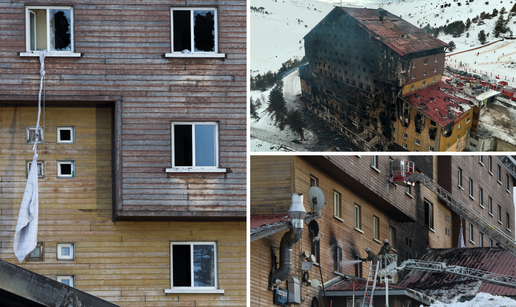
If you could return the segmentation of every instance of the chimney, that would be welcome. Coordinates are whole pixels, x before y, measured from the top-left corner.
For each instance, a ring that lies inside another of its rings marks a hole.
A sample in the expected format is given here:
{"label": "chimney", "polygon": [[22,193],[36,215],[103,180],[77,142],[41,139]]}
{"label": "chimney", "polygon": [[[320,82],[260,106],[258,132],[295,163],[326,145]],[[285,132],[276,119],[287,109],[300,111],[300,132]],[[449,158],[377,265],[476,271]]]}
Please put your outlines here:
{"label": "chimney", "polygon": [[387,11],[381,8],[378,9],[379,13],[379,20],[382,21],[383,21],[384,17],[387,16]]}

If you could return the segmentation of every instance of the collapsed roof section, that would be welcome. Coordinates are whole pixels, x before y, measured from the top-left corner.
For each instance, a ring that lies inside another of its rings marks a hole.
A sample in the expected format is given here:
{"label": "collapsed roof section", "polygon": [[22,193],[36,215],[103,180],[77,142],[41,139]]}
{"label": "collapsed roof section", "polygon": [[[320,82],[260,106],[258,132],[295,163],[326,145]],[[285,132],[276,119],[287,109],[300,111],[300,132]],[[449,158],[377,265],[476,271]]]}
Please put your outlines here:
{"label": "collapsed roof section", "polygon": [[[443,262],[450,266],[456,265],[496,273],[507,275],[516,276],[516,257],[509,252],[496,247],[487,247],[485,248],[464,248],[442,249],[431,249],[423,256],[421,260]],[[467,282],[464,277],[443,273],[433,273],[417,271],[410,271],[398,284],[398,286],[416,289],[447,289],[457,284],[463,284]],[[516,289],[487,283],[482,283],[477,293],[482,292],[502,296],[516,296]],[[472,283],[478,280],[469,279]]]}
{"label": "collapsed roof section", "polygon": [[336,7],[333,11],[328,14],[323,20],[330,16],[334,11],[341,10],[348,14],[356,20],[358,25],[367,32],[374,38],[387,46],[401,56],[437,49],[443,49],[449,45],[406,21],[382,9],[374,9],[347,7]]}
{"label": "collapsed roof section", "polygon": [[443,127],[453,122],[458,119],[477,104],[472,101],[465,98],[469,98],[453,87],[443,82],[438,83],[410,93],[402,96],[402,99]]}

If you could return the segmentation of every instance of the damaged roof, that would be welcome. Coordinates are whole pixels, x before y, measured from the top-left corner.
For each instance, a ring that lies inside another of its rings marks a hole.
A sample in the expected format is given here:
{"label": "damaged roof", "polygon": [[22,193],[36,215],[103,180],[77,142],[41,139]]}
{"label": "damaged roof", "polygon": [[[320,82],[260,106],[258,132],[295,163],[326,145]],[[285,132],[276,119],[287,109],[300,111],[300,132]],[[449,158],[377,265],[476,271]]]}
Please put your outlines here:
{"label": "damaged roof", "polygon": [[466,99],[466,96],[453,87],[443,82],[439,82],[414,92],[412,92],[402,96],[403,100],[404,100],[437,123],[444,127],[457,119],[466,112],[476,105],[473,101]]}
{"label": "damaged roof", "polygon": [[[343,280],[327,288],[326,287],[326,291],[353,291],[353,281],[355,281],[355,291],[364,291],[366,286],[366,280],[364,279],[355,279],[347,278]],[[381,290],[385,289],[385,284],[383,283],[378,283],[380,282],[376,283],[376,290]],[[395,289],[404,289],[406,288],[402,287],[392,284],[388,284],[390,285],[388,286],[390,290]]]}
{"label": "damaged roof", "polygon": [[[374,9],[347,7],[338,7],[334,9],[341,9],[352,17],[357,20],[359,26],[369,33],[373,37],[386,45],[401,56],[413,53],[447,47],[447,44],[406,21],[401,18],[390,13],[382,9]],[[384,16],[383,21],[379,18],[381,11]]]}
{"label": "damaged roof", "polygon": [[[505,275],[516,276],[516,257],[509,252],[495,247],[486,247],[482,248],[469,248],[437,249],[431,249],[423,256],[421,260],[444,262],[449,266],[456,265]],[[398,284],[398,286],[417,289],[429,289],[448,288],[456,284],[465,284],[465,277],[441,273],[433,273],[417,271],[410,271]],[[516,296],[516,289],[487,283],[483,282],[477,292],[485,292],[493,295],[506,296]],[[472,280],[474,283],[478,280]]]}
{"label": "damaged roof", "polygon": [[[259,239],[287,229],[290,227],[290,219],[287,213],[282,214],[256,215],[252,215],[250,219],[250,225],[251,241]],[[321,217],[321,211],[317,212],[308,212],[304,218],[304,222],[306,223]]]}

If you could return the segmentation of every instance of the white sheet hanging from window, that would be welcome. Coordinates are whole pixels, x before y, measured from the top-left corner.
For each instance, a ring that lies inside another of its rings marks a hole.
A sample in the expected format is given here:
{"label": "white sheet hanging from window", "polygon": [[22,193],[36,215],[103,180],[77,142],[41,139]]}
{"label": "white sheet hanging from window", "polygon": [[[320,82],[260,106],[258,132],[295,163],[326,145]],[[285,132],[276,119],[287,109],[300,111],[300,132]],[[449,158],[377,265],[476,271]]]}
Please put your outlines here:
{"label": "white sheet hanging from window", "polygon": [[13,244],[13,249],[16,257],[21,264],[25,257],[36,248],[37,244],[39,202],[38,186],[37,145],[40,138],[39,134],[41,109],[41,97],[43,85],[43,80],[45,75],[44,64],[44,60],[48,50],[43,50],[39,52],[40,65],[41,63],[40,74],[40,88],[38,98],[38,113],[35,136],[35,142],[33,148],[34,154],[29,173],[25,190],[20,208]]}
{"label": "white sheet hanging from window", "polygon": [[13,247],[16,256],[21,264],[26,255],[28,254],[36,248],[37,243],[38,221],[38,183],[37,160],[38,154],[35,152],[31,165],[26,186],[21,205],[14,238]]}

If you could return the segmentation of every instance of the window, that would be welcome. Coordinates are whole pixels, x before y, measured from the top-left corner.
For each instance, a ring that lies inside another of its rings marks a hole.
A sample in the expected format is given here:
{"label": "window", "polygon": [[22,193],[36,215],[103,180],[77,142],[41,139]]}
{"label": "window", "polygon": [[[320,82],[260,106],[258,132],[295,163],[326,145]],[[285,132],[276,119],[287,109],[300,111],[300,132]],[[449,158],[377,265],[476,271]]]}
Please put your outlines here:
{"label": "window", "polygon": [[435,64],[437,61],[438,63],[438,59],[437,55],[434,59]]}
{"label": "window", "polygon": [[[461,124],[457,124],[459,125],[457,126],[459,131],[461,128]],[[459,138],[458,137],[458,139],[459,139]]]}
{"label": "window", "polygon": [[479,230],[479,247],[483,247],[483,235]]}
{"label": "window", "polygon": [[479,203],[480,207],[484,208],[483,203],[483,189],[479,187]]}
{"label": "window", "polygon": [[493,247],[493,243],[492,239],[489,239],[489,247]]}
{"label": "window", "polygon": [[396,229],[392,227],[390,227],[390,242],[393,249],[396,249]]}
{"label": "window", "polygon": [[434,228],[433,208],[433,204],[428,201],[425,198],[424,202],[425,208],[425,225],[432,229]]}
{"label": "window", "polygon": [[500,165],[497,165],[497,180],[500,185],[501,183],[501,169]]}
{"label": "window", "polygon": [[466,123],[468,123],[472,120],[471,119],[469,116],[466,120]]}
{"label": "window", "polygon": [[405,192],[407,195],[412,197],[411,192],[411,186],[406,186],[405,188]]}
{"label": "window", "polygon": [[57,178],[75,178],[75,161],[57,161]]}
{"label": "window", "polygon": [[49,6],[26,6],[26,53],[19,54],[22,56],[39,56],[39,50],[48,50],[47,56],[81,57],[81,53],[74,53],[74,26],[73,7]]}
{"label": "window", "polygon": [[461,187],[462,187],[462,169],[460,168],[458,168],[458,186]]}
{"label": "window", "polygon": [[227,169],[218,168],[219,164],[218,154],[219,150],[218,137],[218,124],[213,122],[188,123],[172,122],[172,126],[171,130],[172,134],[172,168],[166,171],[173,172],[189,171],[196,172],[225,172]]}
{"label": "window", "polygon": [[474,199],[473,194],[473,181],[470,177],[469,182],[469,197],[473,199]]}
{"label": "window", "polygon": [[371,167],[375,169],[379,168],[378,167],[378,156],[374,155],[372,155],[371,158]]}
{"label": "window", "polygon": [[[38,178],[44,178],[45,172],[45,167],[44,161],[37,161],[37,170]],[[32,161],[26,161],[26,173],[27,179],[29,174],[31,165],[32,165]]]}
{"label": "window", "polygon": [[426,85],[426,81],[424,79],[422,82],[422,86],[425,86]]}
{"label": "window", "polygon": [[62,283],[71,287],[74,287],[74,276],[72,275],[57,275],[57,281]]}
{"label": "window", "polygon": [[406,143],[402,143],[404,144],[402,145],[404,149],[407,149],[407,144]]}
{"label": "window", "polygon": [[334,216],[341,218],[341,194],[335,191],[334,192]]}
{"label": "window", "polygon": [[470,222],[469,227],[469,240],[473,245],[474,243],[474,228],[472,224]]}
{"label": "window", "polygon": [[414,89],[414,84],[412,84],[411,87],[411,91],[415,90]]}
{"label": "window", "polygon": [[488,212],[492,217],[493,215],[492,199],[489,195],[488,200]]}
{"label": "window", "polygon": [[165,57],[218,57],[222,58],[226,55],[218,53],[218,20],[216,8],[206,8],[196,7],[189,8],[185,7],[181,8],[171,8],[171,53],[167,53]]}
{"label": "window", "polygon": [[498,205],[498,221],[501,225],[502,224],[502,220],[500,219],[502,218],[501,207],[502,206]]}
{"label": "window", "polygon": [[484,165],[483,160],[483,156],[479,156],[479,165],[480,163],[483,167]]}
{"label": "window", "polygon": [[509,186],[509,176],[510,175],[506,174],[506,191],[510,193]]}
{"label": "window", "polygon": [[25,259],[27,261],[43,261],[44,259],[44,242],[37,242],[37,245],[35,249],[29,253]]}
{"label": "window", "polygon": [[415,145],[420,146],[420,140],[419,139],[415,139]]}
{"label": "window", "polygon": [[342,265],[342,247],[339,246],[335,244],[333,249],[334,271],[339,272],[343,271],[342,270],[341,263]]}
{"label": "window", "polygon": [[310,232],[311,250],[311,254],[315,256],[315,263],[320,263],[320,240],[314,240],[314,237],[312,237],[312,233]]}
{"label": "window", "polygon": [[425,58],[424,65],[427,65],[428,60],[426,59]]}
{"label": "window", "polygon": [[204,293],[224,293],[225,290],[217,289],[217,251],[215,242],[171,242],[171,289],[165,290],[165,293],[189,293],[193,292]]}
{"label": "window", "polygon": [[403,133],[403,138],[406,139],[408,138],[408,135],[405,133]]}
{"label": "window", "polygon": [[507,230],[511,231],[510,230],[510,214],[508,213],[506,213],[506,224]]}
{"label": "window", "polygon": [[310,186],[316,186],[320,185],[318,183],[318,178],[312,175],[310,175]]}
{"label": "window", "polygon": [[413,75],[412,73],[412,79],[415,79],[416,78],[414,73]]}
{"label": "window", "polygon": [[355,204],[355,214],[354,212],[355,229],[361,230],[361,207],[359,205]]}
{"label": "window", "polygon": [[490,155],[488,158],[488,170],[491,175],[492,175],[492,158]]}
{"label": "window", "polygon": [[[424,69],[423,76],[426,76],[427,75],[427,71],[425,70]],[[425,65],[426,65],[426,64],[425,63]],[[423,85],[424,85],[424,84],[423,83]]]}
{"label": "window", "polygon": [[69,126],[65,127],[61,126],[57,126],[57,143],[60,144],[75,144],[74,128],[73,126]]}
{"label": "window", "polygon": [[377,216],[373,216],[373,237],[374,239],[379,241],[380,239],[380,228],[379,218]]}
{"label": "window", "polygon": [[412,68],[415,68],[416,66],[416,62],[412,62]]}
{"label": "window", "polygon": [[[26,144],[34,144],[36,141],[36,127],[34,126],[29,126],[27,127],[26,128]],[[43,144],[44,142],[44,127],[40,127],[39,130],[39,138],[37,143],[39,144]]]}
{"label": "window", "polygon": [[432,152],[434,151],[434,148],[431,146],[429,146],[429,151]]}
{"label": "window", "polygon": [[[436,73],[437,72],[437,68],[434,68],[433,72]],[[434,78],[434,83],[435,81],[435,76]]]}
{"label": "window", "polygon": [[75,258],[74,245],[73,243],[57,243],[57,260],[74,260]]}

